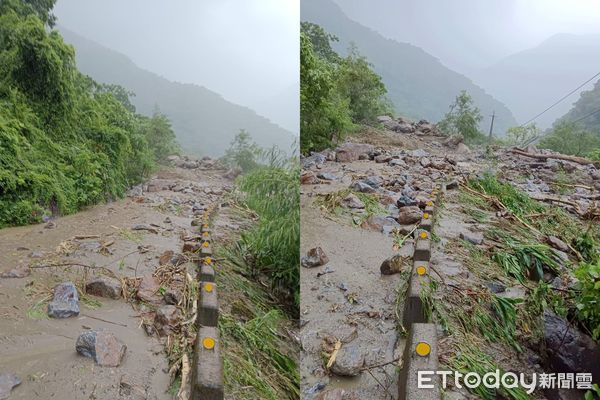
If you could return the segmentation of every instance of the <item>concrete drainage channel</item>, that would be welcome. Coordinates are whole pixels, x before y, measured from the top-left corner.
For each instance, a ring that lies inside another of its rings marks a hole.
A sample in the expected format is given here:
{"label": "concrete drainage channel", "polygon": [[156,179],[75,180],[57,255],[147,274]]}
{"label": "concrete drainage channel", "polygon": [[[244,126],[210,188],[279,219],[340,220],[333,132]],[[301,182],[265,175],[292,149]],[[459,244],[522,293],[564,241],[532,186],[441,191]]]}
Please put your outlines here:
{"label": "concrete drainage channel", "polygon": [[217,206],[213,204],[206,209],[201,221],[195,221],[193,225],[200,225],[201,243],[198,255],[194,260],[197,268],[197,278],[199,282],[199,287],[197,303],[197,334],[194,349],[191,379],[191,400],[220,400],[224,397],[223,360],[220,351],[218,324],[219,311],[218,304],[218,293],[215,281],[215,264],[212,249],[213,244],[212,237],[211,223],[216,211]]}
{"label": "concrete drainage channel", "polygon": [[409,331],[403,357],[403,366],[400,372],[399,381],[399,400],[441,400],[441,393],[439,382],[435,379],[430,382],[431,388],[418,388],[418,371],[436,371],[438,367],[438,342],[436,324],[429,322],[422,294],[423,290],[430,285],[429,274],[433,231],[436,214],[436,207],[440,202],[445,191],[445,184],[441,183],[439,189],[433,189],[430,196],[435,199],[427,202],[420,225],[415,232],[415,243],[413,257],[413,264],[407,289],[402,322],[404,327]]}

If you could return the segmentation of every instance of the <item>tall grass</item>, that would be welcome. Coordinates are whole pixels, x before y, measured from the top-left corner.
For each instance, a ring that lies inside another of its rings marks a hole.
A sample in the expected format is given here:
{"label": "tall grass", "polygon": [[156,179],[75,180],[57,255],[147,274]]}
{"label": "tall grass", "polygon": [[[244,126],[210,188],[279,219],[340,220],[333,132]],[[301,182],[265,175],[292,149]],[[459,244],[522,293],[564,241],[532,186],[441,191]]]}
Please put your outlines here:
{"label": "tall grass", "polygon": [[252,266],[254,274],[263,274],[267,276],[275,292],[283,296],[284,300],[293,304],[296,314],[299,300],[300,192],[299,183],[300,167],[296,158],[285,159],[271,152],[268,166],[259,167],[240,177],[237,182],[238,188],[242,193],[241,201],[258,215],[258,222],[254,227],[242,234],[242,240],[252,257]]}

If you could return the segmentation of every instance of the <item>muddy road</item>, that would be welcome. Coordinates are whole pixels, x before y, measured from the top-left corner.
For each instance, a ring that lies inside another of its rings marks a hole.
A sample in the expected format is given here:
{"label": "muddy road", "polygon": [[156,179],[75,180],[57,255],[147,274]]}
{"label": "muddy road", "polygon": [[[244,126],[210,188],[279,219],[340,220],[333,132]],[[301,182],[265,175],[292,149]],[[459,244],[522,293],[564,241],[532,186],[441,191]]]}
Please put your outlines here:
{"label": "muddy road", "polygon": [[[116,300],[81,293],[85,283],[96,275],[110,273],[122,280],[151,276],[159,265],[159,257],[169,251],[181,253],[184,238],[194,233],[191,222],[195,214],[201,214],[205,207],[220,199],[231,186],[231,181],[222,177],[224,171],[210,168],[192,168],[165,167],[144,185],[133,189],[127,198],[107,204],[94,206],[77,214],[54,219],[44,224],[0,230],[0,274],[17,268],[20,278],[0,278],[0,373],[15,373],[23,383],[13,389],[10,399],[172,399],[176,392],[170,391],[169,365],[164,350],[164,338],[148,335],[141,322],[149,308],[142,302],[133,306],[123,298]],[[121,365],[115,368],[99,367],[92,359],[81,356],[75,350],[75,342],[80,333],[99,329],[109,330],[128,347]],[[46,308],[55,285],[67,281],[75,283],[80,293],[80,314],[76,317],[61,319],[48,318]]]}

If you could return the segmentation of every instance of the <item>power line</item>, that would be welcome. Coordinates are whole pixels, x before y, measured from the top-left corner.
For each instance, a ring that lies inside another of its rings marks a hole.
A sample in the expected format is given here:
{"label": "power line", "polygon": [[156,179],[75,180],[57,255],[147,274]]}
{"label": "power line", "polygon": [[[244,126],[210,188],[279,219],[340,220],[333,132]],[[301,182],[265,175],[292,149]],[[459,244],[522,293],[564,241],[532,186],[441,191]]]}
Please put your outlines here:
{"label": "power line", "polygon": [[581,117],[574,121],[571,122],[576,123],[577,123],[595,114],[600,112],[600,108],[587,114],[582,117]]}
{"label": "power line", "polygon": [[557,105],[570,96],[578,90],[597,77],[600,76],[600,71],[593,76],[567,94],[562,97],[557,101],[543,111],[538,114],[524,123],[520,125],[522,127],[528,124],[536,119]]}

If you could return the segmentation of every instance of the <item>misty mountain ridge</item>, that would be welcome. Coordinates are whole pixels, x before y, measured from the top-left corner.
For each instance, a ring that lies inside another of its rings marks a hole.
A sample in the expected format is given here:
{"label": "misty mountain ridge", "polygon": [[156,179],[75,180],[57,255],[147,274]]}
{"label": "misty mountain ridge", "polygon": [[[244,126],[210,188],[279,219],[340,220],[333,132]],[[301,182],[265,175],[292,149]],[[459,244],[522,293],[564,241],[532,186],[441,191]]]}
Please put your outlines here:
{"label": "misty mountain ridge", "polygon": [[[508,56],[489,67],[474,73],[473,79],[510,107],[519,122],[523,123],[584,82],[600,70],[600,34],[581,35],[561,33],[554,35],[532,48]],[[551,126],[554,121],[569,111],[581,92],[592,89],[593,82],[591,82],[536,120],[537,124],[544,129]]]}
{"label": "misty mountain ridge", "polygon": [[110,49],[83,37],[61,26],[57,27],[65,41],[75,48],[78,69],[100,83],[117,84],[134,93],[130,100],[140,114],[151,115],[157,108],[170,119],[171,123],[184,152],[195,156],[204,155],[221,156],[240,129],[245,129],[261,147],[269,148],[274,145],[288,152],[296,139],[295,135],[252,110],[225,100],[222,96],[204,87],[194,84],[174,82],[137,66],[125,55]]}
{"label": "misty mountain ridge", "polygon": [[480,127],[485,133],[489,128],[490,116],[494,111],[497,117],[494,127],[495,135],[503,135],[508,128],[516,125],[516,120],[508,108],[464,76],[446,67],[435,57],[416,46],[386,38],[377,32],[358,23],[347,17],[339,6],[330,0],[302,0],[301,5],[301,20],[320,24],[326,31],[338,37],[339,41],[331,44],[338,53],[345,55],[353,42],[357,46],[358,51],[368,59],[376,73],[380,75],[388,90],[388,96],[394,104],[396,113],[418,120],[423,118],[436,122],[442,119],[461,90],[466,90],[471,96],[484,117]]}

